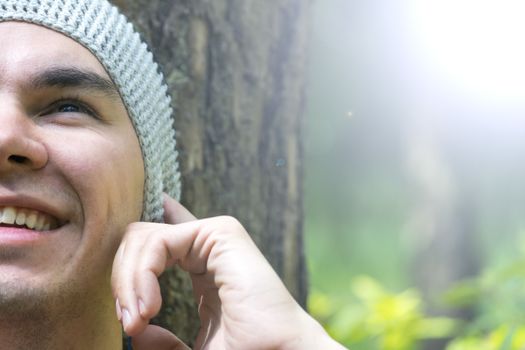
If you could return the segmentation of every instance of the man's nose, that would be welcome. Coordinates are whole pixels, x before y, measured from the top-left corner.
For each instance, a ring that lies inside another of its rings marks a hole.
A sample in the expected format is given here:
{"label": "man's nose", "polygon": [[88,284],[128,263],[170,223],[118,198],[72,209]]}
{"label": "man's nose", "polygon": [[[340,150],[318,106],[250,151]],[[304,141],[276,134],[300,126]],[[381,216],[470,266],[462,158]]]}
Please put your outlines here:
{"label": "man's nose", "polygon": [[21,111],[15,108],[2,108],[0,105],[0,173],[2,173],[18,169],[29,169],[36,170],[46,166],[48,159],[48,155],[46,147],[39,138],[38,125],[36,125],[32,119]]}

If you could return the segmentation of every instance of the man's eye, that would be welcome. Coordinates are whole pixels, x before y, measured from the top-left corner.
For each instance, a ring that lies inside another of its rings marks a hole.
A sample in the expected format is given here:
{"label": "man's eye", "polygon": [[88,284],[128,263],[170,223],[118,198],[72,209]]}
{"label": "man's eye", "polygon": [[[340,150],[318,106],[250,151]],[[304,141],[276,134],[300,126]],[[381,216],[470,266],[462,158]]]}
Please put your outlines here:
{"label": "man's eye", "polygon": [[96,113],[91,109],[87,106],[81,102],[78,102],[74,100],[62,100],[54,103],[41,113],[42,116],[47,115],[66,113],[79,113],[88,115],[93,117],[98,118]]}
{"label": "man's eye", "polygon": [[77,113],[82,111],[81,107],[77,105],[70,103],[64,103],[57,106],[56,110],[61,113]]}

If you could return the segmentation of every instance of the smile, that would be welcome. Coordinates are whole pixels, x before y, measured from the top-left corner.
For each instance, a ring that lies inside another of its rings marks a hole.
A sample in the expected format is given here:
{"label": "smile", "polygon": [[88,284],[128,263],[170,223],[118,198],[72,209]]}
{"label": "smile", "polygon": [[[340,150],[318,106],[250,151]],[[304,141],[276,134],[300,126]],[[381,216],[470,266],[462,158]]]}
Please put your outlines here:
{"label": "smile", "polygon": [[37,231],[46,231],[53,230],[59,227],[59,223],[57,219],[48,214],[43,213],[32,209],[21,208],[10,206],[0,206],[0,227],[5,226],[26,228]]}

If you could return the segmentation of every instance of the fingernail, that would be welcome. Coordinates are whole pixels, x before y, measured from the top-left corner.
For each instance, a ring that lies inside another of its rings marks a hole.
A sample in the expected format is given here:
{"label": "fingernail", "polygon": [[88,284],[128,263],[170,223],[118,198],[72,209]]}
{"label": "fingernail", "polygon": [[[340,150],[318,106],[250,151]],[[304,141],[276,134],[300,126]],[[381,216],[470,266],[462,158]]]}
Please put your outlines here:
{"label": "fingernail", "polygon": [[143,299],[139,299],[138,303],[139,311],[140,315],[143,316],[146,314],[146,307],[143,301],[141,300]]}
{"label": "fingernail", "polygon": [[116,300],[116,312],[118,320],[121,321],[122,317],[122,312],[119,302],[118,297]]}
{"label": "fingernail", "polygon": [[125,307],[123,310],[122,308],[122,313],[123,317],[122,320],[124,329],[126,329],[131,322],[131,316],[129,312]]}

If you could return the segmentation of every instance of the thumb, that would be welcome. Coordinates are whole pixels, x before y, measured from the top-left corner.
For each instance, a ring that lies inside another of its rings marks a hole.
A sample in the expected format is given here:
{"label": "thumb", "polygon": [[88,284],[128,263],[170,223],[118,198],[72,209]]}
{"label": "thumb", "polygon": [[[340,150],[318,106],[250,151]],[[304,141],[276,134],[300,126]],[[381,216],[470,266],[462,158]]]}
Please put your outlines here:
{"label": "thumb", "polygon": [[178,224],[191,221],[197,220],[197,218],[181,204],[176,200],[172,198],[164,192],[163,196],[164,206],[164,219],[165,223],[170,224]]}
{"label": "thumb", "polygon": [[167,330],[161,327],[154,325],[148,325],[144,331],[140,334],[133,337],[132,341],[133,349],[136,350],[149,350],[153,349],[158,350],[192,350],[187,346],[178,338],[173,334]]}

